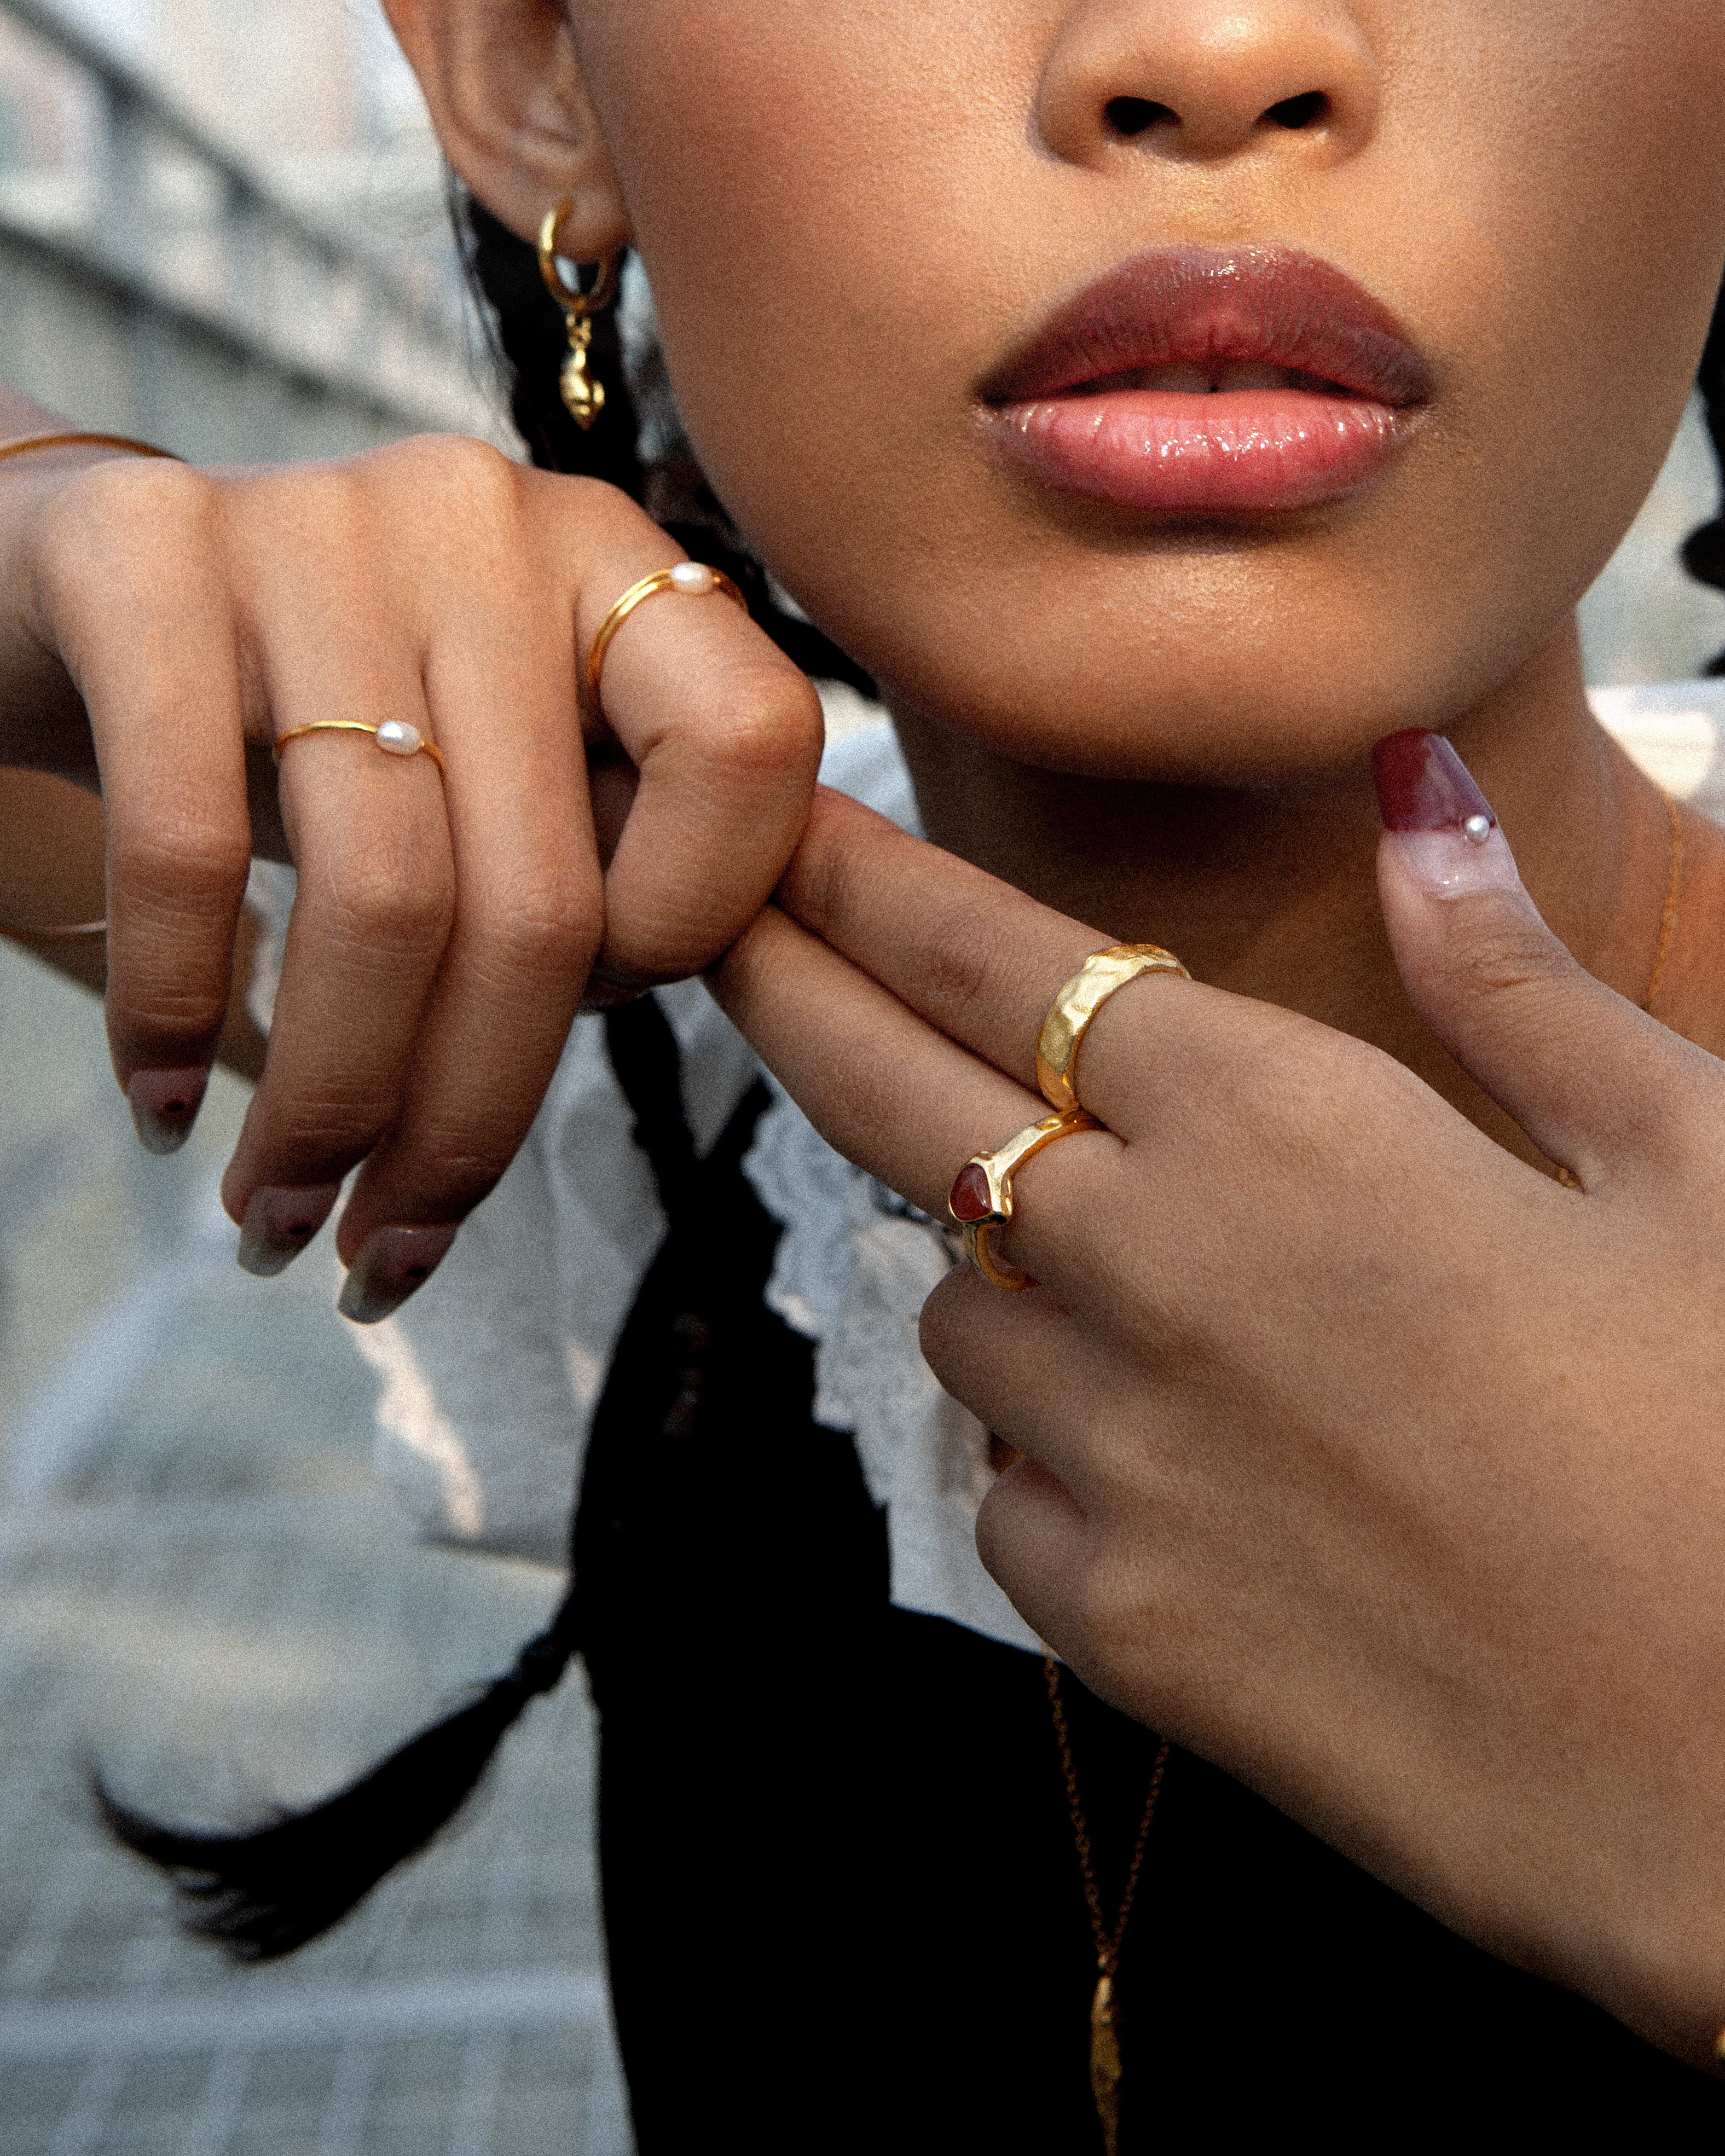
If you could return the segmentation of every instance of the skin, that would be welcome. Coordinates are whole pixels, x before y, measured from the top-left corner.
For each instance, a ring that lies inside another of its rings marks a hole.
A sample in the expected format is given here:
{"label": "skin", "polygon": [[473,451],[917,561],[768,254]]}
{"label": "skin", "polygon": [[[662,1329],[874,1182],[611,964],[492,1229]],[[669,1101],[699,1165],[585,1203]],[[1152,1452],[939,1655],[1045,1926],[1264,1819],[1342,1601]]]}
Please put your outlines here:
{"label": "skin", "polygon": [[[236,1218],[259,1183],[315,1183],[370,1156],[341,1237],[347,1257],[380,1221],[453,1221],[485,1189],[526,1130],[593,953],[623,982],[726,960],[720,995],[834,1142],[931,1209],[967,1154],[1037,1113],[1028,1057],[1045,1003],[1086,952],[1120,937],[1172,944],[1203,983],[1141,986],[1097,1021],[1085,1081],[1111,1132],[1052,1147],[1025,1172],[1011,1255],[1044,1284],[1010,1302],[961,1273],[930,1304],[924,1342],[941,1378],[1023,1455],[983,1508],[983,1555],[1020,1605],[1099,1691],[1214,1758],[1473,1938],[1579,1989],[1697,2064],[1725,2014],[1725,1880],[1709,1794],[1725,1781],[1716,1586],[1725,1551],[1714,1440],[1724,991],[1720,839],[1692,824],[1684,921],[1661,1014],[1687,1040],[1639,1016],[1666,883],[1665,810],[1594,727],[1583,699],[1572,611],[1651,484],[1692,380],[1725,255],[1725,59],[1713,1],[1576,0],[868,0],[838,11],[763,0],[392,0],[457,171],[523,237],[566,194],[565,250],[589,259],[632,239],[652,275],[673,380],[701,462],[767,566],[886,687],[937,852],[825,802],[766,912],[808,810],[814,743],[806,693],[729,608],[655,604],[613,653],[605,732],[644,776],[605,886],[587,804],[572,664],[619,590],[673,551],[616,498],[439,444],[305,473],[203,476],[131,465],[37,469],[0,493],[2,758],[103,782],[110,824],[110,1020],[119,1071],[209,1053],[245,857],[244,750],[338,698],[433,721],[454,782],[314,741],[290,752],[280,808],[306,891],[265,1078],[228,1188]],[[1070,290],[1147,244],[1282,244],[1337,262],[1400,316],[1438,380],[1426,425],[1386,478],[1339,506],[1249,524],[1124,516],[1050,495],[999,466],[978,425],[978,385]],[[1526,890],[1431,900],[1387,839],[1374,887],[1370,743],[1403,726],[1441,726],[1466,756],[1515,846]],[[1126,141],[1106,121],[1114,98],[1153,100],[1173,117]],[[1326,116],[1294,132],[1265,122],[1271,105],[1319,91]]]}

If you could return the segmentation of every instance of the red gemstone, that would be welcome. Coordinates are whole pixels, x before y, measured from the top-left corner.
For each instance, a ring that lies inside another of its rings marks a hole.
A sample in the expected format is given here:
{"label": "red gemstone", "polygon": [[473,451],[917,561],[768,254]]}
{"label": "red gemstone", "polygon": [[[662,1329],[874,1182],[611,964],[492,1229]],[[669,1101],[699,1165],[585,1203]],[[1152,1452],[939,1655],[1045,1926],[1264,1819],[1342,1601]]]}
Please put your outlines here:
{"label": "red gemstone", "polygon": [[949,1197],[949,1207],[955,1219],[963,1224],[987,1219],[994,1210],[987,1174],[980,1166],[973,1163],[963,1168],[954,1181]]}

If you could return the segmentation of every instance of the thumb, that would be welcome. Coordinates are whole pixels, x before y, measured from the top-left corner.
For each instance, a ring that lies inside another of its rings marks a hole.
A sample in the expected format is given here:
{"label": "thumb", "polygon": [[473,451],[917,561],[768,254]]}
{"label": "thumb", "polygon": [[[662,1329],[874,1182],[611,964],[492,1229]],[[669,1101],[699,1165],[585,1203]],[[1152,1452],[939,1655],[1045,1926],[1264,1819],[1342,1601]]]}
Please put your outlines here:
{"label": "thumb", "polygon": [[1450,742],[1434,732],[1412,729],[1389,736],[1373,748],[1373,772],[1385,828],[1378,857],[1378,891],[1394,953],[1409,998],[1440,1043],[1547,1153],[1589,1187],[1659,1122],[1659,1096],[1669,1090],[1674,1037],[1584,970],[1550,931],[1522,884],[1513,854],[1488,803]]}

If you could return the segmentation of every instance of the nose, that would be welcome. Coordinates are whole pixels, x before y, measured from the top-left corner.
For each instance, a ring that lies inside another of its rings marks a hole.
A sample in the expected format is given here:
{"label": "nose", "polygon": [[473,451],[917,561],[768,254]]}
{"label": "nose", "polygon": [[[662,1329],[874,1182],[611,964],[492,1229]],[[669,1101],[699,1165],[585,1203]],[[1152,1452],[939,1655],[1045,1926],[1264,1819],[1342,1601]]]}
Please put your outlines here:
{"label": "nose", "polygon": [[1070,11],[1049,57],[1038,90],[1036,120],[1044,144],[1058,158],[1087,166],[1098,166],[1126,148],[1182,162],[1217,162],[1260,147],[1327,160],[1358,150],[1375,129],[1381,91],[1378,61],[1347,0],[1082,0]]}

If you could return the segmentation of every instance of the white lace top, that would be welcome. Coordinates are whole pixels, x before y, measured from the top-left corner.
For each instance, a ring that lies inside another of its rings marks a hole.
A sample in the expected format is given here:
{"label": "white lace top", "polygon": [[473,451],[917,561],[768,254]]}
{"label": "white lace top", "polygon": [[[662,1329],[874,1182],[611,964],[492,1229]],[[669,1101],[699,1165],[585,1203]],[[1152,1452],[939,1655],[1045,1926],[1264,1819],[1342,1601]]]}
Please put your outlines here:
{"label": "white lace top", "polygon": [[[619,1330],[664,1229],[649,1175],[606,1059],[600,1020],[580,1019],[525,1149],[426,1287],[393,1319],[352,1335],[379,1378],[377,1464],[422,1532],[444,1540],[560,1563],[588,1422]],[[788,1322],[817,1342],[818,1419],[855,1435],[870,1491],[888,1513],[893,1600],[1029,1649],[1036,1641],[980,1566],[973,1524],[989,1476],[982,1426],[941,1391],[917,1352],[918,1310],[951,1261],[940,1233],[829,1147],[782,1093],[762,1120],[746,1169],[764,1205],[785,1224],[768,1297]],[[1725,821],[1725,681],[1597,692],[1599,715],[1645,767],[1673,793]],[[750,1051],[696,983],[661,993],[682,1050],[686,1102],[698,1144],[711,1144],[758,1069]],[[823,778],[913,828],[915,803],[891,727],[880,721],[851,731],[829,747]],[[258,895],[279,918],[288,889],[280,886]]]}

